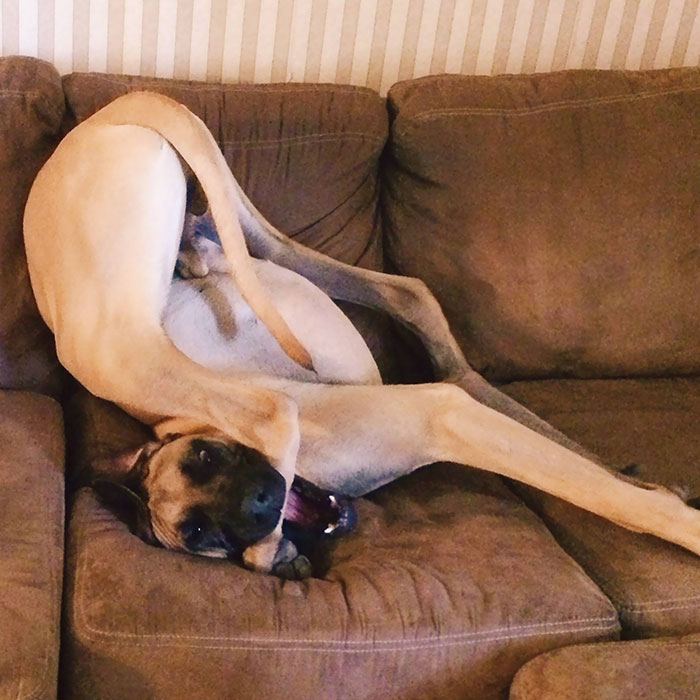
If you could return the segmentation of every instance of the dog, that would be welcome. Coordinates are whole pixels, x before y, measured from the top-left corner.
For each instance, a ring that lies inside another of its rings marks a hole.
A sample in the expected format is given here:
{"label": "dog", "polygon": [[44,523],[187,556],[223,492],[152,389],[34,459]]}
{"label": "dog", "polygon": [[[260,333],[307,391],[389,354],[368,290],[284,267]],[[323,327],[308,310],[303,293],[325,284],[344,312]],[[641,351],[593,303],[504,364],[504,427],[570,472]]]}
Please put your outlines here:
{"label": "dog", "polygon": [[[55,335],[57,355],[64,367],[93,394],[111,401],[154,428],[155,440],[111,462],[101,486],[121,492],[143,538],[168,548],[217,557],[240,558],[249,569],[294,577],[309,576],[308,563],[284,534],[284,523],[308,521],[344,531],[353,525],[349,501],[428,463],[449,461],[481,468],[530,484],[628,528],[656,535],[700,554],[700,514],[669,489],[633,480],[602,465],[599,460],[485,381],[467,363],[435,298],[419,280],[358,269],[335,261],[291,241],[264,219],[240,188],[206,126],[185,107],[162,95],[132,92],[117,99],[70,131],[38,174],[30,192],[23,222],[30,277],[40,313]],[[417,385],[383,385],[367,344],[331,299],[348,301],[386,312],[419,337],[431,358],[437,382]],[[190,167],[206,196],[220,244],[194,232],[198,223],[186,216],[186,181],[179,157]]]}

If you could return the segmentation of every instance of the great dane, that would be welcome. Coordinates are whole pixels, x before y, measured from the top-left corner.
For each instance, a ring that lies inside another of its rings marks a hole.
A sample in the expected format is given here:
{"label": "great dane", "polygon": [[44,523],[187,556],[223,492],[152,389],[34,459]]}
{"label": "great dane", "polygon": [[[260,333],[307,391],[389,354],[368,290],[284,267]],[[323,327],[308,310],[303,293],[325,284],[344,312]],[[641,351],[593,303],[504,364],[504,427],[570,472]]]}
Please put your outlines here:
{"label": "great dane", "polygon": [[[120,97],[72,130],[38,174],[25,207],[24,232],[31,281],[41,315],[54,333],[59,360],[87,389],[154,427],[155,440],[118,460],[119,482],[139,508],[140,533],[166,547],[220,557],[240,556],[249,569],[302,576],[309,573],[282,532],[283,522],[312,517],[314,488],[329,491],[330,520],[352,520],[339,494],[355,498],[425,464],[444,460],[474,466],[527,483],[633,530],[651,533],[700,554],[700,514],[672,491],[619,475],[481,378],[466,362],[435,299],[419,280],[356,269],[295,244],[269,224],[243,193],[206,126],[183,106],[166,97],[148,93],[133,93]],[[431,356],[438,383],[384,386],[364,340],[330,299],[344,300],[387,312],[419,337]],[[185,279],[173,279],[185,224],[186,182],[178,155],[189,165],[206,195],[223,252],[206,238],[188,232],[178,262]]]}

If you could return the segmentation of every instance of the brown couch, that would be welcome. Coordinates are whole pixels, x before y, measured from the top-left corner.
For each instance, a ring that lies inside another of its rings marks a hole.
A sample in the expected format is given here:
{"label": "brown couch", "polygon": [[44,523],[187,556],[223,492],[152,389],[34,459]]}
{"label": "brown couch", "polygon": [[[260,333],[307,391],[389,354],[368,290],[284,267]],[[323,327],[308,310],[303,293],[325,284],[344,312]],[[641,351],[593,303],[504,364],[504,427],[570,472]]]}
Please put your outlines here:
{"label": "brown couch", "polygon": [[[513,698],[535,698],[540,687],[555,697],[593,697],[586,682],[566,684],[577,670],[612,693],[625,673],[602,672],[627,654],[620,638],[671,637],[633,650],[633,662],[671,652],[682,642],[672,638],[700,631],[700,559],[674,546],[626,531],[543,494],[469,468],[445,465],[422,470],[359,501],[360,528],[331,549],[325,576],[301,582],[283,581],[224,563],[151,548],[136,538],[84,488],[73,489],[90,458],[139,443],[148,431],[116,408],[76,387],[60,371],[32,300],[21,245],[21,212],[32,178],[66,129],[127,89],[145,88],[167,92],[204,118],[250,198],[274,224],[294,238],[343,261],[420,276],[436,291],[471,362],[515,397],[617,466],[637,462],[648,478],[687,484],[700,496],[700,444],[695,427],[700,407],[696,269],[700,238],[700,71],[586,72],[495,78],[444,76],[400,83],[386,101],[368,89],[325,85],[225,86],[84,74],[60,78],[48,64],[31,59],[0,59],[1,272],[0,339],[0,427],[6,445],[0,458],[2,567],[0,698],[153,700],[248,698],[506,698],[514,675]],[[425,357],[388,320],[361,309],[347,308],[374,350],[388,380],[426,375]],[[670,664],[646,662],[668,697],[688,698],[688,684],[700,682],[699,647],[684,642],[683,673]],[[63,441],[66,437],[69,501],[63,575]]]}

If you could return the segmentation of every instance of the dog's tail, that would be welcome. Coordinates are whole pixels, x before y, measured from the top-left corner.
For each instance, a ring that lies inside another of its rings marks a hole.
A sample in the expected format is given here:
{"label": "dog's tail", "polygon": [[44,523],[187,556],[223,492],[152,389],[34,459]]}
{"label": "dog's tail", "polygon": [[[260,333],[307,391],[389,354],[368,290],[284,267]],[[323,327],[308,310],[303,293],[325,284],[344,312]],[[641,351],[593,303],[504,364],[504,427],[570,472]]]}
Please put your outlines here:
{"label": "dog's tail", "polygon": [[313,370],[311,357],[289,328],[269,298],[259,281],[247,250],[243,233],[238,217],[238,198],[235,179],[210,131],[200,119],[184,106],[172,99],[156,93],[132,92],[116,99],[90,118],[93,123],[140,126],[154,130],[170,143],[190,167],[198,179],[207,198],[232,274],[242,295],[258,317],[267,327],[289,357],[305,368]]}

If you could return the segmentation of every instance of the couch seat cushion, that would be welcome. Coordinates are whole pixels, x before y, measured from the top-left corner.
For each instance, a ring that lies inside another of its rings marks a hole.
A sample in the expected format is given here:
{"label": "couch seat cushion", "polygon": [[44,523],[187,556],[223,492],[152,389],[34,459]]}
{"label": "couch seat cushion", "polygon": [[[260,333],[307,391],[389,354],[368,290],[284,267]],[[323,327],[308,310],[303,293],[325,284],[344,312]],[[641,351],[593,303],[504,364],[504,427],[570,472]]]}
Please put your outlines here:
{"label": "couch seat cushion", "polygon": [[700,324],[696,323],[700,294],[697,277],[700,187],[700,68],[653,71],[570,71],[548,74],[505,76],[435,76],[399,83],[388,92],[394,115],[383,195],[388,255],[402,273],[420,277],[433,289],[473,366],[493,379],[508,380],[566,376],[585,377],[680,374],[700,372]]}
{"label": "couch seat cushion", "polygon": [[[142,543],[98,503],[90,490],[80,490],[71,513],[68,548],[65,687],[70,698],[209,698],[404,698],[433,697],[487,700],[502,697],[516,669],[539,652],[575,642],[617,638],[618,626],[616,611],[576,564],[557,545],[539,520],[494,476],[450,464],[425,469],[359,501],[360,529],[338,542],[330,553],[329,569],[323,578],[291,583],[242,569],[237,565],[153,548]],[[138,442],[142,434],[113,407],[86,395],[73,401],[71,433],[83,422],[82,438],[72,451],[77,461]]]}
{"label": "couch seat cushion", "polygon": [[[513,383],[504,388],[508,393],[568,435],[604,458],[609,464],[620,467],[633,463],[639,465],[640,478],[669,485],[686,485],[691,496],[700,496],[700,440],[697,433],[700,416],[700,378],[668,378],[664,379],[591,380],[555,380]],[[652,636],[682,634],[700,630],[700,558],[687,551],[649,535],[634,533],[534,489],[516,486],[517,490],[542,516],[559,540],[609,596],[619,611],[625,634],[632,636]]]}
{"label": "couch seat cushion", "polygon": [[0,390],[0,563],[0,698],[10,700],[48,699],[56,697],[63,560],[64,518],[64,447],[61,408],[52,399],[38,394]]}
{"label": "couch seat cushion", "polygon": [[0,57],[0,191],[0,338],[0,387],[14,389],[28,389],[58,394],[62,376],[55,354],[53,337],[41,319],[33,296],[28,273],[22,234],[22,221],[25,203],[35,176],[58,142],[65,109],[60,77],[54,68],[46,62],[26,57]]}
{"label": "couch seat cushion", "polygon": [[518,673],[511,687],[510,700],[638,700],[696,700],[700,683],[700,635],[644,641],[591,644],[569,647],[544,654],[525,665]]}

